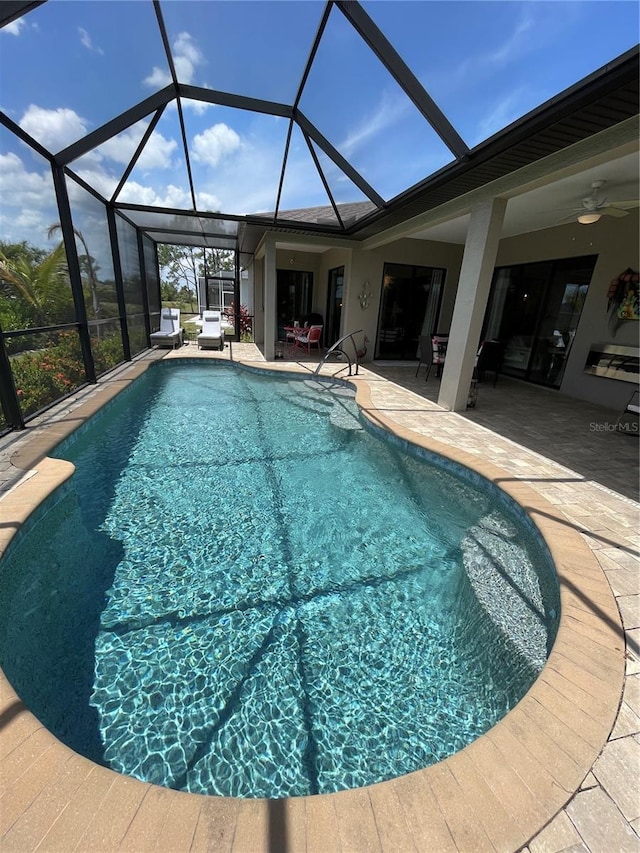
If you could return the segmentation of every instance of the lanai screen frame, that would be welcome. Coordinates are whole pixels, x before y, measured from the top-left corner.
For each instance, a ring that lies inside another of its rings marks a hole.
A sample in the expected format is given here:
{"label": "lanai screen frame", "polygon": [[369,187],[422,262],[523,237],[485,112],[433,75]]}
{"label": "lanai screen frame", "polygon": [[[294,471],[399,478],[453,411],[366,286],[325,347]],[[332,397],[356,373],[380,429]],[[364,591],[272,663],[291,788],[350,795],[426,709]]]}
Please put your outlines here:
{"label": "lanai screen frame", "polygon": [[[232,248],[239,260],[239,238],[249,226],[253,233],[269,230],[310,235],[363,239],[406,216],[441,204],[448,187],[455,197],[458,182],[477,172],[476,186],[491,180],[491,166],[517,145],[545,133],[546,129],[578,112],[590,97],[593,102],[618,88],[622,79],[629,81],[639,65],[637,47],[471,150],[357,0],[328,0],[293,103],[282,104],[180,83],[163,18],[161,0],[152,1],[173,82],[59,152],[48,151],[1,111],[0,124],[50,162],[76,312],[74,328],[78,329],[87,384],[97,380],[82,292],[82,280],[66,180],[73,179],[104,206],[109,228],[124,361],[131,359],[122,276],[116,232],[116,217],[121,217],[136,230],[142,281],[151,281],[151,289],[144,287],[144,325],[148,337],[160,304],[159,279],[156,246],[159,242],[206,248]],[[335,7],[373,52],[452,154],[453,162],[391,199],[382,199],[364,178],[333,146],[298,106],[330,13]],[[244,216],[198,210],[181,107],[182,98],[285,118],[289,123],[289,133],[279,180],[278,198],[271,214]],[[116,201],[120,192],[166,107],[173,102],[177,104],[192,204],[192,210],[148,207]],[[304,213],[279,210],[290,136],[294,125],[302,132],[330,201],[330,211],[336,224],[304,220]],[[73,171],[74,161],[146,117],[151,121],[110,199],[104,198]],[[334,198],[316,153],[316,146],[370,201],[361,218],[346,219]],[[31,329],[0,333],[0,372],[3,378],[2,405],[8,426],[22,428],[24,424],[4,345],[5,338],[35,331]],[[0,11],[0,27],[43,4],[5,0]],[[147,214],[184,217],[189,226],[165,228],[142,225],[137,219]],[[534,160],[569,143],[554,141],[526,156]],[[601,119],[603,128],[624,117],[621,110]],[[518,168],[516,160],[501,166],[503,174]],[[586,137],[602,128],[579,131]],[[153,247],[153,270],[150,262]]]}

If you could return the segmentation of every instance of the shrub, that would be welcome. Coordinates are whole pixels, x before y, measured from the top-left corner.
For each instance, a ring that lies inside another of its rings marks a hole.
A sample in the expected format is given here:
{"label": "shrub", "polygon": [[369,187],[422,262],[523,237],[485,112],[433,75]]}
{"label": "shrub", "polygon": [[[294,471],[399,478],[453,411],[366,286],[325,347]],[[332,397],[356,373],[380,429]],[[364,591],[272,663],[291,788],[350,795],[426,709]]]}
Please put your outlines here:
{"label": "shrub", "polygon": [[[86,383],[86,376],[78,334],[74,332],[61,332],[48,336],[46,348],[12,356],[10,360],[16,390],[20,403],[23,417],[27,417],[52,403]],[[96,375],[101,375],[123,361],[122,341],[118,332],[104,338],[92,337],[91,343]]]}
{"label": "shrub", "polygon": [[73,332],[60,332],[49,339],[54,343],[43,350],[28,352],[13,356],[11,360],[12,373],[23,416],[26,417],[48,405],[86,382],[86,378],[78,335]]}
{"label": "shrub", "polygon": [[253,319],[245,305],[240,305],[237,319],[235,310],[234,303],[231,303],[228,313],[229,320],[234,326],[235,332],[238,336],[238,340],[242,342],[252,342],[253,338],[252,321]]}
{"label": "shrub", "polygon": [[107,337],[99,338],[91,336],[91,344],[96,376],[100,376],[123,361],[124,357],[121,336],[119,331],[115,331]]}

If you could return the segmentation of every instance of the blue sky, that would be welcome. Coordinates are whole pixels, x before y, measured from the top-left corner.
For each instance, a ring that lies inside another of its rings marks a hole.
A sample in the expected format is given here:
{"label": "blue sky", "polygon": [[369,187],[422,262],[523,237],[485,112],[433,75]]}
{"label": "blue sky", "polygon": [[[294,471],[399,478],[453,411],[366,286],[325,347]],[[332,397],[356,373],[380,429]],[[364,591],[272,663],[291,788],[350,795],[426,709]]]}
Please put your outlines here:
{"label": "blue sky", "polygon": [[[634,0],[545,0],[541,2],[378,0],[362,3],[470,148],[638,43],[638,5]],[[151,0],[51,0],[0,31],[0,110],[52,152],[59,151],[168,84],[169,72]],[[338,10],[334,9],[300,102],[301,110],[383,198],[388,199],[450,162],[454,158]],[[179,79],[185,83],[291,105],[325,4],[312,0],[165,1],[161,5]],[[288,123],[284,118],[188,101],[183,106],[198,204],[203,209],[240,214],[274,210]],[[0,239],[46,244],[46,227],[55,220],[49,171],[45,162],[0,126]],[[118,200],[189,209],[191,204],[175,104],[169,105]],[[151,117],[73,163],[72,168],[107,198],[113,192]],[[293,132],[280,209],[329,204],[301,132]],[[330,162],[326,173],[337,202],[360,201],[366,197]]]}

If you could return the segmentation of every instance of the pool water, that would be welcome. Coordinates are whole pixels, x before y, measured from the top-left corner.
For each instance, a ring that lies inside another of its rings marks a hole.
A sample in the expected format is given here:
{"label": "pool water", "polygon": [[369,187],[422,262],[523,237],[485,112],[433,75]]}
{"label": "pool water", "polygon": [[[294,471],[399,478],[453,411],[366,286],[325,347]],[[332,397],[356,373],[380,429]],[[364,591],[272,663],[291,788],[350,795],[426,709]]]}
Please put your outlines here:
{"label": "pool water", "polygon": [[228,365],[196,362],[157,364],[55,453],[77,465],[73,479],[48,503],[29,532],[19,537],[0,566],[0,663],[22,699],[52,732],[75,750],[122,773],[165,786],[199,793],[271,798],[329,792],[378,782],[438,762],[485,732],[522,697],[541,669],[557,629],[557,588],[548,556],[532,529],[493,489],[482,489],[450,467],[433,464],[366,427],[346,386],[261,375]]}

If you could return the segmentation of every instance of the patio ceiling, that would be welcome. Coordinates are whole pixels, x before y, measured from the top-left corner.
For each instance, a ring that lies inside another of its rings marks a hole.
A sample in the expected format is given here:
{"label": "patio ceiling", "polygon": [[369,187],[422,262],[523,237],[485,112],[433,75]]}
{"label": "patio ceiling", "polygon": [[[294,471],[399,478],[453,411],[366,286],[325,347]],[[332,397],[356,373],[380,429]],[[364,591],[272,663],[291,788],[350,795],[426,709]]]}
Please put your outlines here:
{"label": "patio ceiling", "polygon": [[[637,115],[638,109],[638,52],[633,33],[620,31],[614,42],[592,47],[579,67],[548,69],[547,100],[541,108],[531,93],[508,122],[489,115],[496,98],[508,97],[523,69],[515,63],[497,93],[483,103],[473,78],[486,73],[486,57],[461,56],[439,42],[463,49],[463,35],[488,23],[474,17],[485,4],[386,2],[231,2],[179,0],[144,0],[83,4],[68,2],[5,2],[0,5],[0,25],[20,38],[3,37],[0,65],[3,83],[0,117],[0,151],[10,163],[25,156],[23,142],[114,206],[155,241],[233,249],[241,232],[244,250],[250,253],[258,235],[269,225],[287,233],[346,236],[363,239]],[[505,52],[522,21],[496,15],[491,23]],[[43,34],[57,46],[42,77]],[[455,29],[446,17],[446,6],[459,8]],[[625,183],[638,182],[637,170],[630,161]],[[575,40],[576,31],[569,26],[561,38]]]}

